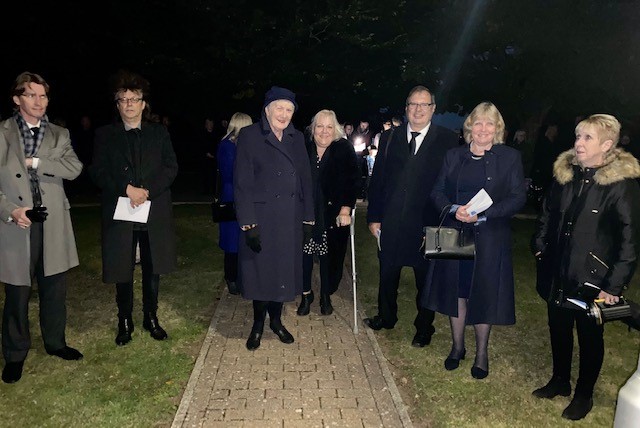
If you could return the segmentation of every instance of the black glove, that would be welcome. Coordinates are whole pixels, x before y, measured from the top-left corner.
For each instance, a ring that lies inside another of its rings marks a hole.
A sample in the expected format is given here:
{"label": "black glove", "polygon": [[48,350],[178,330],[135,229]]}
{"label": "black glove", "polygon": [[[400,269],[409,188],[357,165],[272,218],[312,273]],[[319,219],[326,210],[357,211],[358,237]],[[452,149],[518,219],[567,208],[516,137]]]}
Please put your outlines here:
{"label": "black glove", "polygon": [[257,226],[244,232],[245,234],[245,241],[247,245],[253,252],[257,253],[261,253],[261,245],[260,234]]}
{"label": "black glove", "polygon": [[43,206],[38,206],[40,207],[35,207],[26,211],[25,214],[30,220],[31,222],[36,223],[41,223],[45,221],[48,215],[47,208]]}
{"label": "black glove", "polygon": [[304,245],[308,244],[311,240],[313,235],[313,228],[314,226],[310,224],[303,223],[303,245]]}

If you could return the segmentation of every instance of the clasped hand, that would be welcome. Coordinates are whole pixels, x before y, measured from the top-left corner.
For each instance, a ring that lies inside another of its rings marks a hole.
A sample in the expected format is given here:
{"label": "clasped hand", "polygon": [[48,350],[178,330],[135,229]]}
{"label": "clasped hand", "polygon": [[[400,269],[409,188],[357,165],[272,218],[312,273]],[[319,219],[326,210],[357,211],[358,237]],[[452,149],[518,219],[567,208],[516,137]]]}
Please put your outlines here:
{"label": "clasped hand", "polygon": [[141,205],[148,200],[149,196],[149,190],[139,187],[135,187],[131,185],[128,185],[126,191],[127,197],[129,197],[131,206],[133,209]]}
{"label": "clasped hand", "polygon": [[466,223],[473,223],[477,222],[478,218],[479,217],[476,215],[470,216],[467,211],[468,205],[464,205],[459,207],[458,207],[455,213],[455,216],[456,220]]}

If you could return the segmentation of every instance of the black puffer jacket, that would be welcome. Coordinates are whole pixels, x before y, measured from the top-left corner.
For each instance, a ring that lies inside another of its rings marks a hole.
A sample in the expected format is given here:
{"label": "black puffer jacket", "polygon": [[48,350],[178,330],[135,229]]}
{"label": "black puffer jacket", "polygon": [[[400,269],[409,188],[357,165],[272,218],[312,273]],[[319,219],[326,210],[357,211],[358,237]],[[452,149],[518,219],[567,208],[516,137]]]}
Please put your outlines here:
{"label": "black puffer jacket", "polygon": [[596,168],[582,168],[577,164],[574,149],[563,152],[554,163],[554,182],[544,202],[532,242],[532,253],[543,253],[539,259],[537,289],[542,298],[548,299],[551,291],[562,289],[565,296],[574,295],[578,287],[589,281],[611,295],[621,295],[628,285],[636,268],[640,247],[640,188],[636,180],[640,175],[640,166],[634,157],[620,149],[614,148],[606,156],[603,166]]}

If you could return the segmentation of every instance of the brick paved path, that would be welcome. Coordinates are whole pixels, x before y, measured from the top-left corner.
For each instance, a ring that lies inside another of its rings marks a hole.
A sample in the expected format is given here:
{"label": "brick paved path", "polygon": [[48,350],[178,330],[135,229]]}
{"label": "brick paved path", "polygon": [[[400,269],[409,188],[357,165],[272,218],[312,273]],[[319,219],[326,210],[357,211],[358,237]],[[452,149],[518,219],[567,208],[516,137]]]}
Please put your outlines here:
{"label": "brick paved path", "polygon": [[[403,427],[412,428],[412,424],[373,333],[359,322],[358,334],[353,333],[353,303],[351,295],[351,280],[345,277],[338,293],[331,296],[335,311],[330,317],[319,314],[319,297],[317,291],[310,315],[302,317],[296,315],[297,302],[284,304],[283,323],[295,338],[295,343],[288,345],[281,343],[268,326],[268,319],[259,349],[251,353],[244,346],[252,325],[252,309],[251,302],[224,292],[218,305],[175,418],[172,427],[305,427]],[[316,273],[315,278],[314,291],[318,290]]]}

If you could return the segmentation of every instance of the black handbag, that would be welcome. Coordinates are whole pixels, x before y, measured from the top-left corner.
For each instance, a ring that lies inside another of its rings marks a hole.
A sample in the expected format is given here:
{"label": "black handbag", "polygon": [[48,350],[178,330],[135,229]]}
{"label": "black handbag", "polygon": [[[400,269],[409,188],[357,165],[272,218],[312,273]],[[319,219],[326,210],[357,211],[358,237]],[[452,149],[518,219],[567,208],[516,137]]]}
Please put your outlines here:
{"label": "black handbag", "polygon": [[217,174],[216,187],[216,194],[211,204],[211,209],[212,221],[215,223],[235,221],[236,219],[235,207],[233,202],[223,202],[220,200],[221,178],[218,170]]}
{"label": "black handbag", "polygon": [[447,205],[443,210],[441,214],[441,222],[437,227],[431,226],[424,227],[425,238],[423,245],[423,257],[426,259],[471,259],[475,258],[475,246],[473,237],[468,233],[465,234],[463,227],[442,227],[446,215],[451,206]]}

